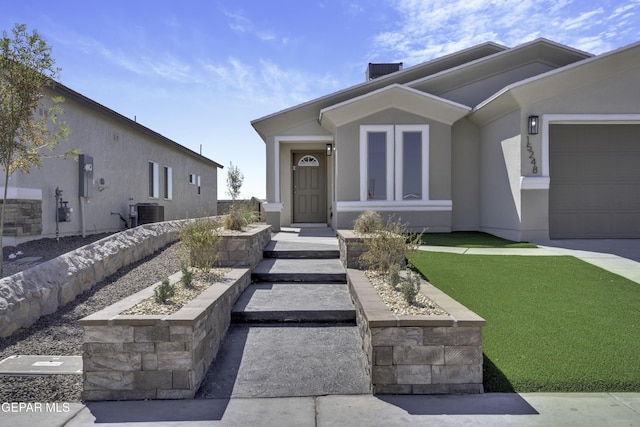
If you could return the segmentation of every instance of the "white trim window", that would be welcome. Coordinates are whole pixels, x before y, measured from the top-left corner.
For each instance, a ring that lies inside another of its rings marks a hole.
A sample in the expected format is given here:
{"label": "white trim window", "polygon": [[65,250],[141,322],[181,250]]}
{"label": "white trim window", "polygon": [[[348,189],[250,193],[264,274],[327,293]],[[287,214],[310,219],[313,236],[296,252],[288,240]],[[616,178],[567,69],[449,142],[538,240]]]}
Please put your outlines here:
{"label": "white trim window", "polygon": [[428,125],[397,125],[395,128],[395,200],[429,200],[429,175],[428,171],[429,159],[429,129]]}
{"label": "white trim window", "polygon": [[393,154],[393,125],[366,125],[360,127],[360,198],[362,201],[371,200],[393,200],[393,167],[394,163]]}
{"label": "white trim window", "polygon": [[389,201],[404,201],[429,200],[429,125],[362,125],[360,129],[360,201],[384,200]]}
{"label": "white trim window", "polygon": [[159,198],[159,164],[156,162],[150,161],[148,162],[149,180],[149,190],[148,194],[149,198]]}
{"label": "white trim window", "polygon": [[172,167],[168,166],[164,166],[164,180],[163,184],[164,196],[165,199],[170,200],[172,199],[172,190],[173,192],[172,185]]}

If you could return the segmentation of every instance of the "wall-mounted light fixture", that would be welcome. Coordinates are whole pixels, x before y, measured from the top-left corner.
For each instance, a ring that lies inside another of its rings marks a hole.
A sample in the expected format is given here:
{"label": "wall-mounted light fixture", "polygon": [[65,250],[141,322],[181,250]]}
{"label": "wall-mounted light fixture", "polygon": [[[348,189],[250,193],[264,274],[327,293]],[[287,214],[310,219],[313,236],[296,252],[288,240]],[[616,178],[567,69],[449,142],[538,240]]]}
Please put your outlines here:
{"label": "wall-mounted light fixture", "polygon": [[538,134],[539,130],[539,116],[538,116],[533,115],[528,117],[528,134],[533,135]]}
{"label": "wall-mounted light fixture", "polygon": [[331,156],[333,151],[333,145],[331,144],[326,144],[326,154],[327,156]]}

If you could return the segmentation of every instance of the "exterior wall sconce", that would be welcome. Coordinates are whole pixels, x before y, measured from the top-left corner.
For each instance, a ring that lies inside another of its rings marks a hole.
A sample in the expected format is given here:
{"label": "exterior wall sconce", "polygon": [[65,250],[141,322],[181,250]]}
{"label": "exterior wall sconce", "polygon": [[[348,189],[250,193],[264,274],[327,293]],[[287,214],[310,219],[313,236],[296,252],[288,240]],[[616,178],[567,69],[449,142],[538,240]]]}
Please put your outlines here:
{"label": "exterior wall sconce", "polygon": [[529,116],[528,119],[528,134],[533,135],[538,134],[539,130],[539,116]]}
{"label": "exterior wall sconce", "polygon": [[333,145],[331,144],[326,144],[326,154],[327,156],[331,156],[333,151]]}

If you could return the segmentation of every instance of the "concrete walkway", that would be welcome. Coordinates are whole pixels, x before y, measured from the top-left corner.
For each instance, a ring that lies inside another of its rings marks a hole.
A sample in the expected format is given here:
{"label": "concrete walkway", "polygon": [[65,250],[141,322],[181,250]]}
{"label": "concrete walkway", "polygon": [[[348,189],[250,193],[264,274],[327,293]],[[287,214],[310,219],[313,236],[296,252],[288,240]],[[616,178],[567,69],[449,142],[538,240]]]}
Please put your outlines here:
{"label": "concrete walkway", "polygon": [[188,427],[211,426],[293,426],[297,427],[312,426],[330,427],[341,426],[463,426],[574,426],[578,427],[629,426],[640,426],[640,393],[528,393],[518,394],[488,393],[480,395],[432,396],[353,395],[279,398],[244,398],[165,401],[136,401],[76,403],[47,410],[44,406],[31,412],[12,412],[4,406],[0,415],[0,424],[6,426],[45,427],[55,426],[78,427],[95,425],[106,427],[119,426]]}
{"label": "concrete walkway", "polygon": [[[34,406],[21,408],[5,401],[0,408],[0,425],[37,427],[44,426],[61,426],[74,427],[91,425],[110,426],[273,426],[408,426],[423,425],[446,426],[573,426],[581,427],[598,426],[640,426],[640,393],[488,393],[479,395],[437,396],[397,396],[365,394],[274,398],[222,398],[167,401],[138,401],[78,403]],[[560,241],[544,242],[539,249],[471,249],[425,247],[421,249],[471,254],[554,255],[572,255],[640,283],[640,262],[632,257],[634,249],[640,247],[640,241],[619,243],[607,242],[608,248],[586,248]],[[285,229],[275,236],[280,249],[300,250],[309,245],[324,247],[338,247],[334,232],[328,229]],[[624,245],[629,245],[629,253],[619,251]]]}

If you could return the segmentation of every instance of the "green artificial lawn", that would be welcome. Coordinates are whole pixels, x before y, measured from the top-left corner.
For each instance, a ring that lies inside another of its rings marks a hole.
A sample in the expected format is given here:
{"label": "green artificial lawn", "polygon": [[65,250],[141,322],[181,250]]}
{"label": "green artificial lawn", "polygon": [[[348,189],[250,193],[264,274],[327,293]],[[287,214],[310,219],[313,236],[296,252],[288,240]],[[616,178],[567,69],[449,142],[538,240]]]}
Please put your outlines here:
{"label": "green artificial lawn", "polygon": [[450,233],[425,233],[422,237],[422,243],[426,245],[459,247],[474,248],[537,248],[535,244],[524,242],[515,242],[497,237],[492,235],[480,232],[454,232]]}
{"label": "green artificial lawn", "polygon": [[484,386],[486,392],[600,392],[627,391],[640,392],[640,285],[572,257],[560,256],[524,256],[464,255],[443,253],[419,252],[412,259],[414,266],[434,285],[487,320],[487,325],[483,330]]}

